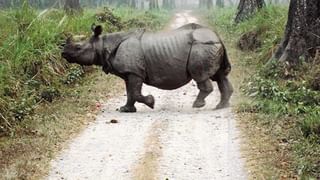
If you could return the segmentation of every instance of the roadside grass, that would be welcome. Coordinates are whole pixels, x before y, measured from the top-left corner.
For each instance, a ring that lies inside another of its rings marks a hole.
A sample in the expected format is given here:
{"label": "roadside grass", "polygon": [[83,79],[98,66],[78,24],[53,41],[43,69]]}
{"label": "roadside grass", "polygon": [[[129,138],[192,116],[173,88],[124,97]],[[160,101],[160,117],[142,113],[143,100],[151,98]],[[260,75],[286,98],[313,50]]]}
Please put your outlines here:
{"label": "roadside grass", "polygon": [[36,108],[34,115],[24,120],[16,129],[14,137],[0,137],[0,158],[1,156],[0,165],[0,176],[5,179],[40,179],[44,177],[48,171],[50,161],[64,146],[64,142],[73,137],[91,121],[95,120],[95,115],[101,111],[96,105],[105,102],[111,97],[120,93],[123,89],[123,83],[117,78],[113,76],[107,76],[101,72],[94,72],[84,78],[72,88],[70,88],[64,91],[64,97],[62,97],[52,103],[42,103],[41,106]]}
{"label": "roadside grass", "polygon": [[[87,124],[95,118],[95,114],[100,112],[99,105],[123,90],[123,84],[117,77],[104,75],[99,67],[84,67],[69,64],[60,57],[60,46],[68,35],[83,35],[88,38],[91,34],[90,28],[93,22],[103,25],[106,32],[110,32],[132,28],[144,27],[153,30],[162,28],[168,21],[170,16],[169,12],[134,10],[126,7],[122,7],[106,12],[103,8],[96,10],[91,9],[85,10],[80,14],[73,16],[66,16],[62,10],[52,9],[39,12],[25,4],[20,8],[0,11],[1,34],[0,39],[0,177],[6,179],[42,179],[48,171],[50,159],[55,156],[56,152],[62,148],[65,141],[71,138],[84,128]],[[96,17],[98,13],[108,13],[119,21],[111,23],[109,18],[102,22]],[[139,24],[135,21],[126,24],[129,20],[143,18],[145,24]],[[123,25],[119,30],[114,26],[118,23]]]}
{"label": "roadside grass", "polygon": [[[225,41],[233,66],[233,71],[231,77],[236,90],[234,100],[237,104],[235,109],[240,120],[239,125],[245,135],[243,148],[250,174],[250,179],[298,179],[320,178],[320,111],[319,107],[320,97],[318,76],[320,71],[319,61],[317,56],[313,62],[306,62],[302,60],[301,65],[295,69],[288,69],[285,65],[272,61],[267,64],[283,35],[287,16],[287,7],[277,7],[269,6],[265,9],[260,11],[252,18],[237,25],[233,24],[233,19],[235,12],[235,8],[215,9],[206,13],[206,17],[209,22],[221,35]],[[258,32],[258,36],[261,41],[261,46],[253,51],[241,52],[237,47],[238,40],[241,35],[251,31]]]}

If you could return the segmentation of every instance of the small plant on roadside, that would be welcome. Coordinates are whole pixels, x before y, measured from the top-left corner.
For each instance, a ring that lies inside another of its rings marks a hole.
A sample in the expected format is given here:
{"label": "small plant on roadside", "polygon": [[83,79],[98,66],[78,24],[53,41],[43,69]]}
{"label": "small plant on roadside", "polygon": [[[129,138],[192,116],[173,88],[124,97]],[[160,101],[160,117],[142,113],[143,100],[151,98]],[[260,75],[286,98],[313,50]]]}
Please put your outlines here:
{"label": "small plant on roadside", "polygon": [[312,136],[317,136],[319,137],[319,141],[318,142],[320,143],[320,109],[319,107],[315,109],[310,113],[304,117],[304,118],[300,124],[300,128],[304,135],[304,136],[308,137],[314,135]]}
{"label": "small plant on roadside", "polygon": [[[250,75],[243,81],[243,85],[240,88],[250,101],[240,103],[237,108],[237,112],[245,114],[245,118],[251,118],[248,127],[252,127],[253,132],[259,129],[267,132],[268,136],[274,139],[280,138],[281,142],[273,146],[277,149],[274,153],[284,154],[290,158],[291,163],[285,167],[289,168],[302,179],[320,179],[320,121],[320,90],[320,75],[320,52],[316,53],[314,60],[301,58],[298,65],[294,66],[274,60],[270,60],[283,36],[287,17],[288,7],[268,6],[251,18],[237,25],[233,24],[233,17],[236,10],[228,9],[216,9],[209,12],[207,16],[211,24],[216,28],[235,46],[239,37],[243,34],[250,32],[257,32],[261,42],[261,46],[254,51],[241,56],[236,65],[243,65],[245,70],[250,66]],[[277,164],[270,165],[278,168]],[[283,158],[282,154],[276,157]],[[280,169],[289,172],[286,168]],[[281,139],[285,139],[284,143]]]}
{"label": "small plant on roadside", "polygon": [[11,116],[17,121],[14,123],[17,123],[23,120],[26,116],[30,115],[33,111],[34,97],[27,97],[20,100],[22,101],[12,102],[10,104],[10,109],[9,109]]}
{"label": "small plant on roadside", "polygon": [[69,71],[69,73],[68,73],[63,81],[66,84],[71,84],[80,79],[84,74],[84,72],[81,66],[73,66]]}

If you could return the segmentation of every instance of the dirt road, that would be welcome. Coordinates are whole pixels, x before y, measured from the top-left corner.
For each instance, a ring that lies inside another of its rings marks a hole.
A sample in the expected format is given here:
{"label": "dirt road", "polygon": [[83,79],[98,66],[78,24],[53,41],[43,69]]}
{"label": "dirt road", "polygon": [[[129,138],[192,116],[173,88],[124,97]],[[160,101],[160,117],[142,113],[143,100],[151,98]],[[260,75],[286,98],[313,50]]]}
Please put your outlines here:
{"label": "dirt road", "polygon": [[[62,152],[52,163],[52,168],[47,179],[98,179],[115,180],[138,179],[149,180],[153,179],[162,180],[197,180],[246,179],[246,173],[243,166],[243,160],[240,155],[239,146],[238,132],[235,126],[235,121],[231,109],[213,110],[220,97],[216,84],[214,83],[215,90],[207,99],[207,105],[201,109],[191,109],[192,103],[195,99],[198,91],[193,81],[182,88],[172,91],[164,91],[148,86],[143,86],[143,93],[155,95],[156,103],[154,111],[141,104],[137,105],[138,112],[133,114],[123,114],[114,110],[125,103],[126,97],[122,96],[110,100],[103,106],[104,112],[99,115],[96,121],[90,124],[88,128],[70,143],[69,147]],[[175,28],[190,22],[197,22],[196,18],[191,16],[189,10],[177,14],[170,27]],[[119,123],[108,123],[112,120],[117,120]]]}

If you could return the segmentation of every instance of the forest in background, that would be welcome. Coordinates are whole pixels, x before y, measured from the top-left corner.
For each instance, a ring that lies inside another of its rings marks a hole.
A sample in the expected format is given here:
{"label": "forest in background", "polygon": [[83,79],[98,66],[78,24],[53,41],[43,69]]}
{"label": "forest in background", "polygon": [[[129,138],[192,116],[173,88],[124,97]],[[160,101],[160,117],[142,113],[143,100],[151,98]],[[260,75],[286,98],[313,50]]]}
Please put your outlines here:
{"label": "forest in background", "polygon": [[[239,4],[240,0],[27,0],[30,6],[37,8],[43,9],[51,7],[56,8],[62,8],[66,6],[66,1],[70,4],[79,5],[84,8],[97,8],[108,5],[115,6],[129,6],[133,8],[145,9],[160,8],[183,8],[187,7],[196,8],[196,7],[211,8],[215,6],[221,7],[228,6],[236,6]],[[0,0],[0,8],[7,8],[20,7],[25,0]],[[290,0],[266,0],[265,3],[270,4],[288,4]],[[254,1],[250,0],[249,2]]]}

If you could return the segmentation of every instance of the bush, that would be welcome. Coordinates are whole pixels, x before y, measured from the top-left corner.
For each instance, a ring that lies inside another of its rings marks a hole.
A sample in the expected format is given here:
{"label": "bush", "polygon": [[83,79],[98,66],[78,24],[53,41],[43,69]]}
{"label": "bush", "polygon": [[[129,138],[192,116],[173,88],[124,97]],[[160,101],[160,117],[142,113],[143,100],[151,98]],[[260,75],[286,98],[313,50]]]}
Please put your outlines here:
{"label": "bush", "polygon": [[312,112],[305,116],[300,125],[301,130],[306,138],[312,135],[317,136],[318,136],[319,140],[319,144],[320,142],[320,108],[317,108],[312,111]]}
{"label": "bush", "polygon": [[96,18],[99,23],[104,23],[107,28],[107,32],[119,31],[119,30],[123,29],[123,24],[121,18],[119,16],[115,15],[113,9],[112,9],[108,7],[104,7],[104,11],[95,15]]}
{"label": "bush", "polygon": [[1,35],[0,38],[0,135],[7,134],[14,130],[15,125],[33,113],[34,107],[43,100],[51,102],[56,98],[63,96],[64,89],[73,84],[81,80],[85,73],[82,67],[75,65],[70,65],[60,57],[60,46],[65,40],[66,36],[73,34],[80,34],[87,37],[91,35],[90,27],[94,23],[98,23],[104,20],[103,24],[108,32],[123,30],[130,28],[135,28],[135,24],[127,24],[125,28],[122,22],[134,22],[136,18],[146,22],[146,27],[153,29],[161,27],[168,19],[168,14],[162,15],[157,11],[139,11],[125,7],[121,7],[114,10],[110,8],[105,8],[103,12],[103,20],[96,17],[97,13],[91,10],[86,10],[82,13],[75,16],[66,16],[63,10],[51,9],[39,12],[31,7],[25,2],[21,8],[7,11],[0,11],[0,24],[5,24],[0,30]]}
{"label": "bush", "polygon": [[[237,25],[233,24],[233,16],[236,10],[224,9],[217,9],[210,11],[208,17],[211,23],[223,34],[230,39],[226,39],[234,44],[238,43],[233,40],[238,38],[243,34],[250,32],[256,32],[261,41],[261,47],[241,58],[237,64],[246,64],[245,71],[250,65],[250,77],[245,79],[241,89],[244,93],[250,99],[251,103],[241,103],[238,107],[238,112],[253,113],[247,117],[253,116],[258,117],[262,116],[264,118],[255,118],[251,125],[254,126],[252,130],[261,129],[266,130],[273,139],[286,139],[286,146],[284,151],[277,149],[276,153],[283,153],[291,158],[292,162],[289,166],[303,179],[319,179],[320,177],[320,119],[320,95],[319,86],[320,78],[319,52],[313,61],[307,62],[302,58],[300,64],[295,67],[291,67],[284,63],[277,61],[269,61],[278,44],[283,37],[287,15],[287,7],[276,7],[268,6],[251,18]],[[276,148],[283,145],[279,143],[274,146]],[[289,169],[280,169],[287,171]],[[278,165],[272,164],[276,167]]]}

